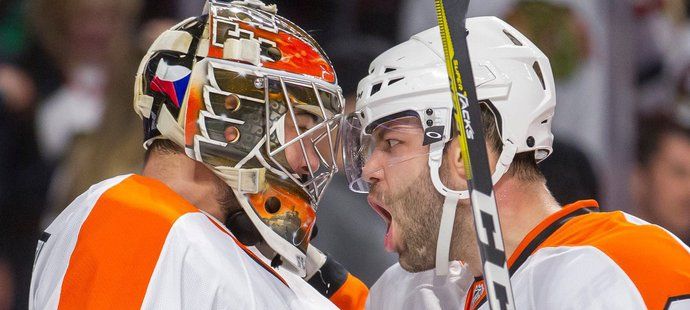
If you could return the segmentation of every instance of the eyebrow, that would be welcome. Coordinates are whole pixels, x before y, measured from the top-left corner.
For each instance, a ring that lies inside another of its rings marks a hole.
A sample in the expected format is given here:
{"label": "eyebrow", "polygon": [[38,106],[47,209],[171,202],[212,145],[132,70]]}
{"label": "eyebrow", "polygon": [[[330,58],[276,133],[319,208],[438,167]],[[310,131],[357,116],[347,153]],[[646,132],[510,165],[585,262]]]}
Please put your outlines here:
{"label": "eyebrow", "polygon": [[410,132],[419,128],[420,132],[422,127],[415,124],[403,123],[394,123],[390,125],[380,125],[375,128],[372,133],[373,136],[378,139],[390,132],[403,132],[405,131]]}
{"label": "eyebrow", "polygon": [[376,128],[381,125],[393,120],[400,119],[408,117],[411,117],[418,118],[418,114],[416,112],[412,111],[404,111],[402,112],[394,113],[394,114],[384,117],[375,121],[374,121],[365,128],[365,132],[369,134],[371,134],[374,130]]}

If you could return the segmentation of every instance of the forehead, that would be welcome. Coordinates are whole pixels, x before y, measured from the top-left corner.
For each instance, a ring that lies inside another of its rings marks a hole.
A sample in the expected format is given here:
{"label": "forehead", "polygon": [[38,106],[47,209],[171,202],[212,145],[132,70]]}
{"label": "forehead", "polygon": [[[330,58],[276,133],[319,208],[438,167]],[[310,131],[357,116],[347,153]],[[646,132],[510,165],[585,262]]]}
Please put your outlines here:
{"label": "forehead", "polygon": [[371,127],[374,127],[371,129],[373,136],[379,136],[386,133],[391,132],[398,132],[403,133],[416,134],[421,133],[422,129],[422,125],[420,119],[414,116],[403,116],[405,117],[400,117],[373,123]]}

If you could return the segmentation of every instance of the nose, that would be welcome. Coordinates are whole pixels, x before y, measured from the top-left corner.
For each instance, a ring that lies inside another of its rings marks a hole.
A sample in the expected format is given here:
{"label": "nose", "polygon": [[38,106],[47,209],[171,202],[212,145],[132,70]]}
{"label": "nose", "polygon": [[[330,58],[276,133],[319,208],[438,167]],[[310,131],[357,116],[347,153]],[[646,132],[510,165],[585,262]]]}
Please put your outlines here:
{"label": "nose", "polygon": [[383,173],[384,175],[381,156],[378,156],[379,152],[374,151],[371,156],[367,159],[365,164],[362,169],[362,179],[366,181],[367,183],[372,184],[379,182],[383,179]]}
{"label": "nose", "polygon": [[318,155],[315,150],[313,145],[307,142],[303,142],[304,144],[304,150],[300,144],[301,143],[296,143],[288,147],[286,151],[289,163],[292,169],[296,174],[305,175],[310,175],[310,169],[314,172],[320,168],[320,159]]}

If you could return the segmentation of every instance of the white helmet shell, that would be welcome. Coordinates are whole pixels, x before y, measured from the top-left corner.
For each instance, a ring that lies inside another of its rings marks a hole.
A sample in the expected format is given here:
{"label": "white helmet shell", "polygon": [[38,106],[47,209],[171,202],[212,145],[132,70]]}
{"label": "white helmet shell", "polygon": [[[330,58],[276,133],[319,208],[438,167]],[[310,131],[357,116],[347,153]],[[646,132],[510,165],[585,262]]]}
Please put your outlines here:
{"label": "white helmet shell", "polygon": [[[532,42],[507,23],[495,17],[476,17],[467,19],[468,43],[479,101],[488,105],[495,115],[499,131],[505,149],[514,149],[514,153],[535,151],[536,161],[544,160],[552,151],[553,136],[551,132],[551,122],[555,107],[555,86],[549,60]],[[369,74],[358,85],[356,110],[362,112],[364,126],[382,118],[404,111],[416,111],[424,122],[431,119],[435,126],[444,125],[443,143],[451,140],[452,111],[453,107],[439,29],[435,27],[414,36],[409,40],[387,51],[375,59],[370,66]],[[510,165],[514,154],[502,157],[503,164]],[[435,112],[430,116],[426,112],[429,108]]]}
{"label": "white helmet shell", "polygon": [[[344,119],[344,163],[351,189],[360,192],[368,192],[369,182],[364,172],[365,158],[372,148],[361,148],[367,138],[366,129],[401,116],[418,115],[425,133],[424,145],[429,145],[428,162],[431,180],[438,192],[445,196],[436,249],[436,275],[443,275],[447,273],[455,210],[458,200],[469,198],[469,191],[452,191],[442,183],[439,173],[444,147],[454,136],[453,103],[439,28],[435,27],[414,36],[409,40],[387,51],[374,60],[370,66],[369,75],[360,82],[357,93],[356,112]],[[478,100],[489,108],[494,115],[503,146],[491,180],[495,185],[507,171],[517,153],[534,152],[537,163],[546,158],[552,151],[553,136],[551,132],[551,123],[555,108],[555,84],[548,59],[533,43],[510,25],[495,17],[478,17],[465,20],[468,33],[467,40]]]}

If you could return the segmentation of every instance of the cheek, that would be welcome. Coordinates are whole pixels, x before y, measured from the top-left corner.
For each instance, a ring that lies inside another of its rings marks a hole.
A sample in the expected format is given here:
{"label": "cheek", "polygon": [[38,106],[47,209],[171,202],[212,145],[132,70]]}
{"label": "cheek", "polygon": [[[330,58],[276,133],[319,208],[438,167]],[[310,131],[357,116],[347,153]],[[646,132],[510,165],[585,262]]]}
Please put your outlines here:
{"label": "cheek", "polygon": [[[403,232],[423,235],[427,238],[436,239],[432,235],[437,234],[444,197],[437,193],[431,182],[430,177],[425,175],[420,175],[411,178],[413,181],[409,186],[398,188],[396,197],[392,214],[395,220],[401,223]],[[428,173],[426,169],[423,173]]]}
{"label": "cheek", "polygon": [[414,184],[420,184],[421,178],[430,178],[427,166],[428,156],[419,156],[408,160],[386,166],[384,172],[389,183],[394,189],[398,189],[410,187]]}
{"label": "cheek", "polygon": [[[300,161],[302,157],[302,150],[299,142],[295,142],[289,146],[284,150],[284,155],[287,162],[288,166],[291,170],[292,173],[298,170],[300,165]],[[283,138],[285,143],[288,143],[297,136],[294,126],[285,125],[284,136]],[[285,121],[286,124],[292,121],[289,117]]]}
{"label": "cheek", "polygon": [[293,173],[299,170],[300,166],[300,161],[302,161],[303,156],[301,146],[297,143],[293,143],[285,149],[285,156],[288,163],[289,167]]}

